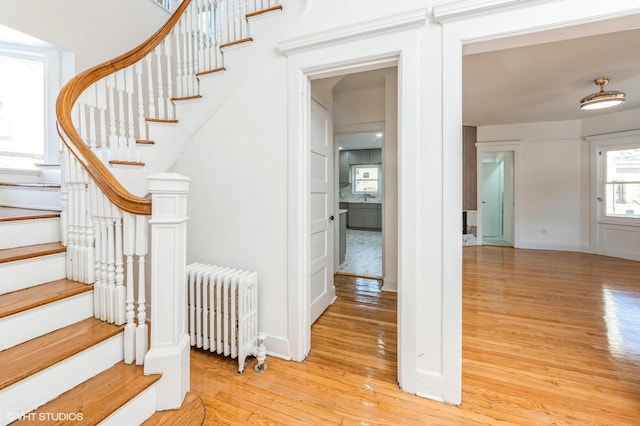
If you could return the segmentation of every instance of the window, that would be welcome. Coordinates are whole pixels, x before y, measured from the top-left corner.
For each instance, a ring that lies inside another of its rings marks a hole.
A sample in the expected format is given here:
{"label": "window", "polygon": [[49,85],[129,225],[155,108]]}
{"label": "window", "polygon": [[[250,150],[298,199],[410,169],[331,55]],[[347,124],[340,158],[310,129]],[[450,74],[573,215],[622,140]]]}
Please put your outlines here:
{"label": "window", "polygon": [[605,214],[607,217],[626,218],[640,218],[640,147],[624,148],[611,148],[600,152],[600,155],[604,156],[604,176]]}
{"label": "window", "polygon": [[27,55],[4,53],[0,50],[0,168],[30,168],[35,163],[43,163],[44,155],[45,125],[45,57],[36,55]]}
{"label": "window", "polygon": [[353,166],[352,170],[353,174],[353,185],[352,190],[354,194],[372,194],[380,192],[380,167],[376,165],[366,165],[364,166]]}

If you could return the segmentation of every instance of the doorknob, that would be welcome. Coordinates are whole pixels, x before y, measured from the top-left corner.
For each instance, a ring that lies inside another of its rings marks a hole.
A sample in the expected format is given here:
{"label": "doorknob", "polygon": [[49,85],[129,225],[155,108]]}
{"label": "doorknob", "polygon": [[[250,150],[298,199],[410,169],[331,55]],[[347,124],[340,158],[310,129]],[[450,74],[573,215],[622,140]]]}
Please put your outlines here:
{"label": "doorknob", "polygon": [[334,219],[334,215],[331,215],[329,218],[330,221],[333,221]]}

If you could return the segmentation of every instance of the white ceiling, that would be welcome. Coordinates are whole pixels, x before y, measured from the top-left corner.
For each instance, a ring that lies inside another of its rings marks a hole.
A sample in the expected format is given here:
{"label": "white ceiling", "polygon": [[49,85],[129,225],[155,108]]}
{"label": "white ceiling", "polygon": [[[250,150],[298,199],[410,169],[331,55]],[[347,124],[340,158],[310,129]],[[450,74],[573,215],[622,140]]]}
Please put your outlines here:
{"label": "white ceiling", "polygon": [[[497,124],[567,120],[578,119],[625,110],[640,108],[640,29],[617,32],[467,55],[463,56],[463,116],[464,124],[479,126]],[[579,99],[600,89],[593,80],[603,75],[612,79],[604,90],[618,90],[626,93],[628,99],[624,105],[604,110],[587,112],[579,110]]]}
{"label": "white ceiling", "polygon": [[[527,34],[465,45],[463,60],[463,124],[479,126],[532,122],[572,120],[640,108],[640,15],[535,33]],[[599,111],[581,111],[578,105],[581,98],[600,89],[592,80],[606,75],[612,79],[605,90],[618,90],[626,93],[628,99],[624,105]],[[380,71],[369,71],[362,73],[347,75],[335,85],[334,91],[342,92],[380,86],[385,83]]]}

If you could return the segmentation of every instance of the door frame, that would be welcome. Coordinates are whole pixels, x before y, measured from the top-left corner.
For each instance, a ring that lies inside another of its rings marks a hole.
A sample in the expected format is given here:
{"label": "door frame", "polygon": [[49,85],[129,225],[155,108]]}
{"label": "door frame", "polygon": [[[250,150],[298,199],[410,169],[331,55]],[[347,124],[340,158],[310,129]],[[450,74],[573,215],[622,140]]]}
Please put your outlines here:
{"label": "door frame", "polygon": [[[352,40],[339,39],[340,43],[334,44],[334,34],[329,34],[327,43],[304,39],[282,44],[281,48],[288,56],[288,189],[288,234],[287,238],[288,324],[289,352],[293,360],[300,361],[305,359],[310,349],[311,331],[308,289],[309,273],[309,194],[309,164],[308,155],[311,88],[310,80],[394,66],[398,67],[398,247],[398,379],[401,389],[415,394],[420,387],[418,369],[418,343],[414,336],[418,335],[418,272],[421,261],[416,250],[418,243],[415,231],[420,223],[414,194],[418,193],[418,145],[419,101],[417,96],[419,76],[415,71],[419,67],[416,28],[424,24],[426,15],[422,9],[407,14],[404,24],[408,31],[400,31],[397,19],[392,22],[398,32],[390,34],[382,30],[378,40],[373,35],[366,40],[356,37]],[[444,375],[453,379],[452,401],[457,401],[460,393],[458,372],[461,366],[461,351],[457,350],[460,333],[454,332],[450,341],[459,357],[452,356],[444,369],[450,366],[456,370]],[[442,379],[438,377],[434,380],[440,385]],[[308,47],[300,47],[299,42]]]}
{"label": "door frame", "polygon": [[513,211],[512,215],[513,231],[513,247],[516,248],[520,246],[520,230],[521,216],[519,199],[518,195],[520,191],[521,184],[520,180],[521,160],[521,144],[516,141],[506,141],[504,142],[489,142],[477,143],[477,204],[478,208],[477,213],[477,232],[476,236],[478,245],[483,245],[483,214],[482,210],[483,190],[483,169],[482,158],[485,153],[505,152],[513,152]]}

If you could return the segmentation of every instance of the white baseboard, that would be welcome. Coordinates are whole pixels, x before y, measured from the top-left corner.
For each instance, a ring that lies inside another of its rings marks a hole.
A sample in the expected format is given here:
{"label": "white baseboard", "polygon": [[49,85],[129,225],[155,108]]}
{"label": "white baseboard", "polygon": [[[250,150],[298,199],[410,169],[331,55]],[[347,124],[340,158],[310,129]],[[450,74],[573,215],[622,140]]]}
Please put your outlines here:
{"label": "white baseboard", "polygon": [[395,280],[391,280],[383,279],[383,285],[382,290],[384,291],[397,292],[398,288],[397,281]]}
{"label": "white baseboard", "polygon": [[267,355],[270,356],[286,360],[291,360],[288,340],[283,338],[269,335],[265,333],[262,333],[265,337],[264,343],[267,350]]}

